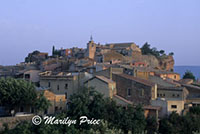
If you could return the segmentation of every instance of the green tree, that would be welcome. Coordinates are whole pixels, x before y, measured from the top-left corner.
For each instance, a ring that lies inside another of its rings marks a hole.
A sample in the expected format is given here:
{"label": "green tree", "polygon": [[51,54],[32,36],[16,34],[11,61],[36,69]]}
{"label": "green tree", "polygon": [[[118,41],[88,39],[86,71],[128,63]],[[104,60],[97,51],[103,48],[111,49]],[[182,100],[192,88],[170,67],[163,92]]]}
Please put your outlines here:
{"label": "green tree", "polygon": [[172,52],[170,52],[169,55],[172,56],[175,54]]}
{"label": "green tree", "polygon": [[52,49],[52,56],[54,56],[55,52],[55,46],[53,46]]}
{"label": "green tree", "polygon": [[160,50],[159,54],[160,53],[162,55],[166,52],[164,50]]}
{"label": "green tree", "polygon": [[[108,123],[109,128],[113,128],[113,129],[117,128],[122,130],[125,134],[132,131],[132,133],[139,133],[145,130],[146,120],[145,122],[144,112],[141,106],[134,107],[130,105],[126,108],[120,107],[122,106],[117,106],[115,102],[109,98],[105,99],[101,94],[95,91],[91,88],[83,88],[81,93],[76,94],[72,95],[70,101],[71,99],[71,103],[69,105],[68,116],[73,117],[76,119],[79,119],[79,117],[84,115],[88,117],[93,118],[101,119],[105,121],[108,121],[109,125]],[[98,126],[97,127],[93,127],[94,130],[98,130],[103,133],[104,130],[100,129],[103,127]],[[81,125],[82,130],[83,129],[89,130],[91,127],[84,126],[82,127]],[[81,126],[76,126],[77,128],[81,128],[79,127]]]}
{"label": "green tree", "polygon": [[42,95],[44,94],[39,94],[39,97],[37,94],[34,84],[33,84],[22,79],[18,79],[10,78],[6,79],[2,78],[1,80],[0,78],[0,105],[3,106],[7,107],[10,110],[15,108],[16,107],[27,106],[34,107],[39,111],[43,111],[48,108],[50,104],[47,99]]}
{"label": "green tree", "polygon": [[149,45],[147,41],[142,47],[141,49],[142,53],[142,54],[146,55],[151,53],[152,51],[150,47],[150,43]]}
{"label": "green tree", "polygon": [[195,77],[191,71],[187,70],[183,76],[183,79],[191,79],[195,80]]}
{"label": "green tree", "polygon": [[147,124],[146,125],[147,134],[153,134],[157,132],[158,130],[157,131],[158,127],[158,122],[157,122],[155,117],[148,117],[146,120]]}
{"label": "green tree", "polygon": [[[164,50],[160,50],[160,51],[156,49],[158,48],[155,47],[151,48],[151,45],[146,42],[141,48],[141,51],[143,55],[152,55],[158,58],[166,58],[167,56],[167,55]],[[175,54],[172,52],[168,54],[171,56],[172,56]]]}
{"label": "green tree", "polygon": [[43,112],[49,108],[49,106],[51,106],[50,100],[49,102],[44,95],[43,91],[42,93],[39,93],[39,94],[36,101],[35,100],[34,106],[36,110],[37,114],[39,112]]}
{"label": "green tree", "polygon": [[37,98],[37,94],[35,88],[33,84],[24,80],[18,79],[9,78],[7,79],[0,79],[0,105],[5,106],[8,108],[12,109],[13,108],[16,106],[22,106],[31,105],[33,106]]}

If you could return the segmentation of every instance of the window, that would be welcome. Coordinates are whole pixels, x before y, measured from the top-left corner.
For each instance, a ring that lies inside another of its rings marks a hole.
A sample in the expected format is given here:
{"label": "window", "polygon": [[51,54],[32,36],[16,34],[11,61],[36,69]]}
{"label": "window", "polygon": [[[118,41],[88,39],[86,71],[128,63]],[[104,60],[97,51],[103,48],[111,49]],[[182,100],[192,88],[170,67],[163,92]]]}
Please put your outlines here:
{"label": "window", "polygon": [[58,84],[57,86],[57,90],[59,90],[60,89]]}
{"label": "window", "polygon": [[127,95],[130,96],[131,96],[131,89],[129,87],[127,90]]}
{"label": "window", "polygon": [[51,87],[51,83],[49,81],[48,83],[48,87]]}
{"label": "window", "polygon": [[65,99],[67,99],[67,91],[65,94]]}
{"label": "window", "polygon": [[171,95],[174,97],[175,97],[175,94]]}
{"label": "window", "polygon": [[174,79],[176,79],[176,75],[174,75]]}
{"label": "window", "polygon": [[55,112],[58,111],[58,107],[56,105],[55,110]]}
{"label": "window", "polygon": [[65,84],[65,89],[68,89],[68,84]]}
{"label": "window", "polygon": [[31,113],[34,113],[35,111],[33,107],[31,107]]}
{"label": "window", "polygon": [[177,105],[171,105],[172,110],[173,109],[176,109],[177,107]]}
{"label": "window", "polygon": [[20,112],[24,112],[24,107],[20,107]]}
{"label": "window", "polygon": [[159,97],[159,94],[157,94],[157,97]]}
{"label": "window", "polygon": [[179,94],[177,94],[177,97],[179,97]]}
{"label": "window", "polygon": [[140,94],[140,96],[144,96],[144,89],[141,89]]}
{"label": "window", "polygon": [[25,74],[25,79],[30,79],[30,74]]}

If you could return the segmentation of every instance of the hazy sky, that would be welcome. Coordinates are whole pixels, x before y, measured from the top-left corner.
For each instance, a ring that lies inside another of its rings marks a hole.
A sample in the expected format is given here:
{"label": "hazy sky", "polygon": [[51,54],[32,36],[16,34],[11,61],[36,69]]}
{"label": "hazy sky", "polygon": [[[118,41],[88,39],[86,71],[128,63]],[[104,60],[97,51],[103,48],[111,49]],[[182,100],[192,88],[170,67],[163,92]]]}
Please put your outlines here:
{"label": "hazy sky", "polygon": [[25,56],[30,52],[37,50],[51,53],[52,47],[54,45],[58,48],[69,48],[75,46],[85,48],[91,34],[92,34],[95,42],[105,43],[126,42],[134,42],[141,47],[146,42],[159,49],[163,49],[169,52],[173,51],[175,54],[175,59],[176,65],[200,65],[200,0],[0,0],[0,64],[6,65],[15,64],[24,61]]}

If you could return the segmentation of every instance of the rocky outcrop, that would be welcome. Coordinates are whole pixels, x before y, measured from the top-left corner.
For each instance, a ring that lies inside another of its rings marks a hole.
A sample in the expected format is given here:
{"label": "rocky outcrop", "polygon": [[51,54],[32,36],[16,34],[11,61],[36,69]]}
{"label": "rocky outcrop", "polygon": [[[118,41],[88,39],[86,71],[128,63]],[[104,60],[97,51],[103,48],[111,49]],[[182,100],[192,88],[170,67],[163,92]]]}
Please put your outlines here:
{"label": "rocky outcrop", "polygon": [[138,62],[144,62],[148,65],[146,66],[151,66],[149,67],[160,69],[160,70],[173,71],[174,67],[174,60],[173,56],[163,56],[158,58],[152,55],[134,55],[133,57],[133,61]]}
{"label": "rocky outcrop", "polygon": [[166,56],[164,57],[158,58],[159,64],[159,69],[170,71],[173,71],[174,69],[174,60],[173,56]]}
{"label": "rocky outcrop", "polygon": [[153,68],[157,68],[159,66],[159,62],[157,58],[155,56],[151,55],[134,55],[133,58],[133,62],[143,62],[147,64],[147,66],[151,66]]}

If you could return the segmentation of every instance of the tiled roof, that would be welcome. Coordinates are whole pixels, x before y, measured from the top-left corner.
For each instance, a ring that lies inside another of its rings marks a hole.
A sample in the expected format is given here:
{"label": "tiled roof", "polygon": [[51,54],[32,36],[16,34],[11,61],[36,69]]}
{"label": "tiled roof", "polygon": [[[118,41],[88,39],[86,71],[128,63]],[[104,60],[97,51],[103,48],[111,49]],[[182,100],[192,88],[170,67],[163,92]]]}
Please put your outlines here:
{"label": "tiled roof", "polygon": [[154,110],[161,110],[161,107],[159,106],[155,106],[150,105],[146,106],[143,106],[143,109]]}
{"label": "tiled roof", "polygon": [[178,74],[178,75],[180,74],[175,72],[169,71],[165,71],[157,70],[156,73],[159,74]]}
{"label": "tiled roof", "polygon": [[115,74],[117,75],[130,80],[137,81],[135,82],[141,83],[148,86],[153,86],[156,84],[148,80],[143,79],[129,75],[125,74]]}
{"label": "tiled roof", "polygon": [[56,72],[50,71],[46,71],[38,74],[41,76],[58,76],[56,77],[62,76],[60,77],[67,76],[65,77],[77,75],[79,74],[76,72],[71,73],[67,72]]}
{"label": "tiled roof", "polygon": [[131,104],[132,106],[133,102],[129,101],[122,97],[117,95],[114,95],[114,98],[115,96],[118,100],[119,99],[124,102],[128,104]]}
{"label": "tiled roof", "polygon": [[174,91],[178,90],[179,91],[183,91],[184,89],[184,87],[160,87],[157,89],[166,90],[170,90]]}
{"label": "tiled roof", "polygon": [[96,78],[104,82],[109,84],[110,83],[114,83],[114,81],[112,81],[112,80],[107,78],[103,76],[99,76],[97,75],[93,77],[85,82],[83,83],[86,83],[91,80],[95,78]]}
{"label": "tiled roof", "polygon": [[96,75],[95,77],[101,80],[102,80],[107,83],[114,83],[114,81],[112,81],[112,80],[107,78],[103,76],[100,76]]}
{"label": "tiled roof", "polygon": [[193,79],[182,79],[178,81],[178,82],[182,84],[186,84],[193,83]]}
{"label": "tiled roof", "polygon": [[149,80],[159,85],[157,86],[160,87],[160,86],[163,87],[176,87],[176,84],[173,83],[166,80],[164,80],[161,78],[157,76],[151,76],[150,74],[149,79]]}
{"label": "tiled roof", "polygon": [[105,62],[110,61],[116,59],[123,60],[124,58],[125,57],[121,54],[114,51],[109,52],[104,54],[103,53],[104,59]]}
{"label": "tiled roof", "polygon": [[200,87],[193,85],[186,84],[182,84],[182,86],[187,88],[189,91],[191,89],[200,90]]}

